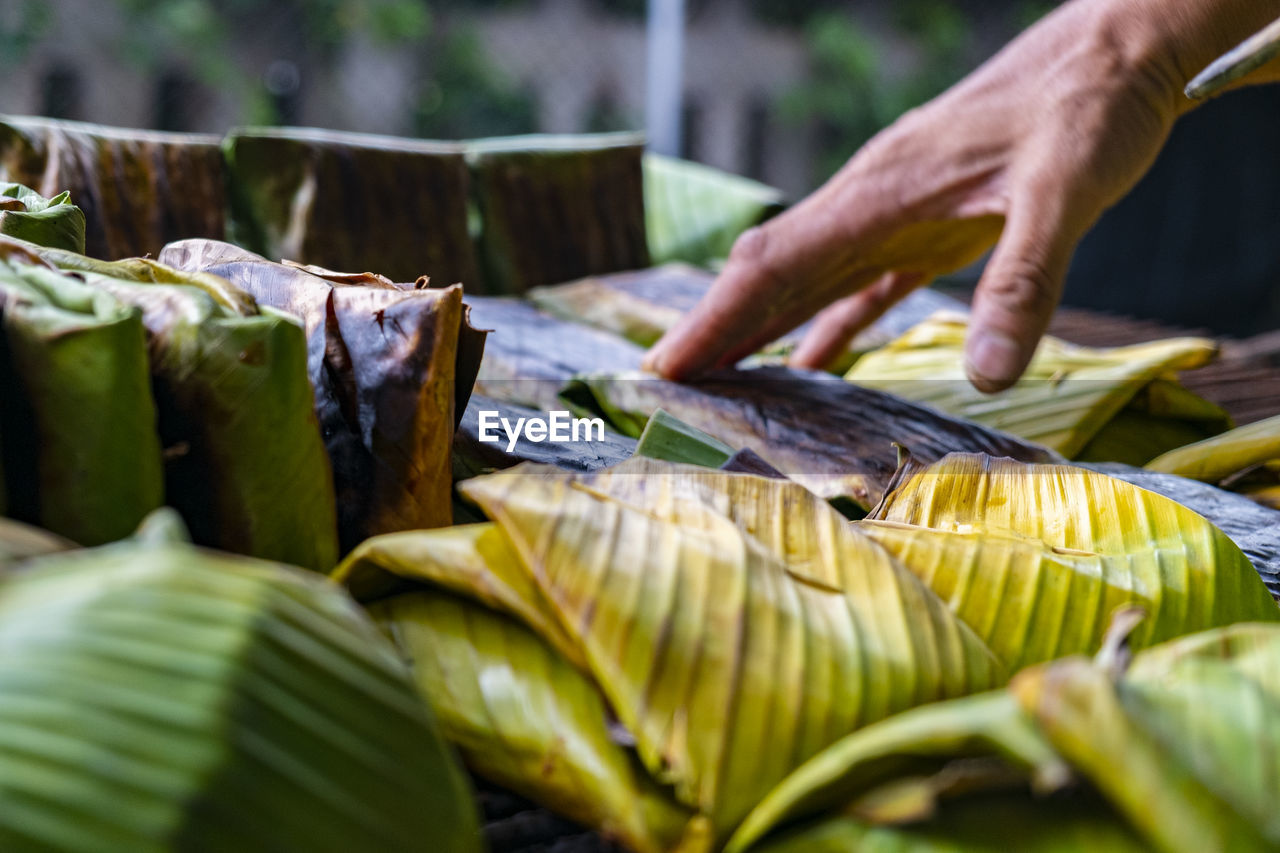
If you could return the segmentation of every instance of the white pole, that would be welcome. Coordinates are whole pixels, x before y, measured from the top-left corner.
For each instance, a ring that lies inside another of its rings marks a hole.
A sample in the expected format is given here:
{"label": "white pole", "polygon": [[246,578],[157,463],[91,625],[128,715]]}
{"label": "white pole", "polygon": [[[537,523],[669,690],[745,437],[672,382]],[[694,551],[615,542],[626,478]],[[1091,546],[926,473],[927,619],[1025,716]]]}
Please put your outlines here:
{"label": "white pole", "polygon": [[684,0],[648,0],[646,98],[646,124],[649,148],[658,153],[673,156],[680,154],[685,8]]}

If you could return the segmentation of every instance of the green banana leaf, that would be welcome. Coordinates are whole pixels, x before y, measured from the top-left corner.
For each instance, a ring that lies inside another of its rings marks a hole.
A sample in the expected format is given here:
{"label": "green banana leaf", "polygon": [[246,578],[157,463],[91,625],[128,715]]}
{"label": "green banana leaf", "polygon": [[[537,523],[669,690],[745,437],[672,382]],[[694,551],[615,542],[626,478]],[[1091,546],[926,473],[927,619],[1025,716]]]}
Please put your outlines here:
{"label": "green banana leaf", "polygon": [[[990,771],[1006,787],[1020,787],[1046,793],[1062,787],[1070,778],[1066,767],[1044,740],[1010,694],[1002,691],[948,701],[909,710],[851,734],[811,758],[762,799],[734,834],[725,849],[727,853],[740,853],[752,848],[776,827],[836,810],[860,821],[877,824],[875,812],[883,810],[870,795],[894,780],[914,781],[923,797],[910,805],[922,814],[894,815],[896,823],[928,816],[936,811],[946,791],[928,788],[951,774],[958,779],[964,769]],[[974,782],[973,774],[964,782]]]}
{"label": "green banana leaf", "polygon": [[[1178,338],[1106,350],[1079,347],[1051,337],[1044,338],[1025,374],[1013,388],[991,396],[975,390],[964,375],[963,347],[968,322],[963,316],[942,312],[906,332],[902,337],[860,358],[846,374],[847,381],[894,394],[1041,444],[1072,458],[1142,464],[1190,436],[1209,436],[1231,426],[1224,411],[1184,390],[1148,390],[1154,381],[1173,386],[1170,374],[1204,365],[1216,354],[1216,346],[1208,339]],[[1104,431],[1114,418],[1130,406],[1147,417],[1116,425],[1114,435]],[[1145,425],[1158,418],[1184,422],[1170,436]]]}
{"label": "green banana leaf", "polygon": [[375,270],[397,281],[413,281],[426,274],[441,285],[464,282],[469,292],[482,292],[477,260],[468,230],[469,176],[462,147],[457,144],[301,128],[242,128],[230,131],[222,145],[229,171],[233,240],[272,259],[285,258],[338,270]]}
{"label": "green banana leaf", "polygon": [[86,216],[84,250],[93,257],[106,259],[157,255],[168,241],[190,237],[223,238],[225,230],[225,170],[217,137],[123,129],[43,118],[5,117],[0,124],[0,180],[20,183],[51,199],[66,191]]}
{"label": "green banana leaf", "polygon": [[244,316],[221,306],[204,290],[183,286],[133,283],[86,272],[85,282],[141,310],[149,334],[151,371],[158,407],[158,431],[167,453],[165,475],[167,503],[181,512],[198,544],[327,572],[339,558],[332,474],[312,405],[312,392],[307,373],[305,332],[288,316],[269,310]]}
{"label": "green banana leaf", "polygon": [[0,246],[0,292],[4,345],[0,349],[0,413],[8,514],[82,544],[101,544],[127,535],[146,514],[163,503],[163,475],[145,333],[140,313],[107,294],[72,279],[58,276],[16,244]]}
{"label": "green banana leaf", "polygon": [[650,263],[646,237],[644,182],[642,172],[643,138],[633,134],[601,134],[573,136],[525,136],[471,141],[465,146],[480,223],[479,248],[486,293],[520,294],[535,286],[569,281],[586,276],[647,267]]}
{"label": "green banana leaf", "polygon": [[761,853],[942,853],[992,853],[1017,850],[1021,853],[1150,853],[1151,848],[1095,799],[1040,800],[1023,795],[998,793],[970,797],[963,801],[942,806],[938,814],[927,820],[903,826],[875,826],[850,817],[832,817],[792,831],[753,848]]}
{"label": "green banana leaf", "polygon": [[769,789],[799,763],[850,731],[921,703],[975,692],[1000,683],[1004,675],[986,648],[915,578],[818,498],[793,483],[637,458],[614,469],[585,475],[528,465],[464,482],[458,487],[501,527],[571,637],[580,644],[592,675],[622,722],[635,735],[640,756],[657,782],[674,784],[676,799],[708,816],[716,836],[724,837]]}
{"label": "green banana leaf", "polygon": [[758,182],[689,161],[648,153],[643,158],[645,221],[650,256],[655,264],[677,261],[704,266],[726,258],[739,234],[780,212],[785,206],[783,193]]}
{"label": "green banana leaf", "polygon": [[908,459],[877,509],[856,527],[894,554],[952,608],[993,650],[1010,671],[1071,654],[1094,653],[1100,648],[1113,612],[1131,605],[1141,606],[1150,616],[1129,636],[1132,648],[1145,648],[1176,636],[1248,620],[1280,621],[1280,610],[1249,561],[1225,534],[1181,504],[1116,479],[1080,467],[1030,465],[974,454],[953,454],[930,466]]}
{"label": "green banana leaf", "polygon": [[348,551],[365,538],[387,532],[443,526],[451,524],[451,449],[456,421],[465,407],[483,347],[483,336],[468,325],[460,288],[422,289],[336,283],[298,268],[273,263],[237,247],[212,241],[184,241],[167,246],[159,261],[182,270],[210,273],[228,279],[260,302],[299,318],[306,333],[306,370],[313,386],[315,414],[332,464],[341,551]]}
{"label": "green banana leaf", "polygon": [[[595,684],[527,628],[484,607],[438,592],[420,590],[380,601],[371,607],[374,618],[387,630],[410,663],[421,692],[430,699],[444,735],[456,745],[469,768],[478,775],[528,797],[638,853],[658,853],[675,848],[693,815],[650,779],[632,753],[612,736],[608,709]],[[698,835],[697,823],[689,835]]]}
{"label": "green banana leaf", "polygon": [[281,566],[201,551],[175,541],[173,530],[152,531],[133,542],[32,560],[0,581],[0,729],[0,847],[16,850],[240,850],[251,849],[479,851],[477,820],[465,780],[393,648],[329,580]]}
{"label": "green banana leaf", "polygon": [[64,192],[50,199],[45,198],[29,188],[17,183],[0,184],[0,234],[30,241],[34,243],[82,253],[85,245],[85,214],[70,201],[70,193]]}
{"label": "green banana leaf", "polygon": [[776,469],[825,498],[845,498],[864,510],[876,505],[897,468],[896,442],[906,445],[923,458],[936,459],[951,451],[974,450],[1031,461],[1051,461],[1055,455],[1014,437],[922,407],[893,396],[816,373],[774,367],[717,371],[691,383],[672,383],[641,373],[586,374],[572,381],[561,395],[566,405],[582,414],[602,416],[622,433],[638,437],[649,417],[659,408],[732,447],[751,449]]}

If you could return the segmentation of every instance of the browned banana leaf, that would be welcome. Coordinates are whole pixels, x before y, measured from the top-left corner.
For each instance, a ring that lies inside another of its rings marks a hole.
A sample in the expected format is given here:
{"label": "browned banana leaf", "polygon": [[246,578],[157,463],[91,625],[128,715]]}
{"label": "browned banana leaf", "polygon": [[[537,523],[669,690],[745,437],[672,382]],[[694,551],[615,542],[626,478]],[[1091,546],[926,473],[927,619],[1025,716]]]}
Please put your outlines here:
{"label": "browned banana leaf", "polygon": [[558,396],[565,384],[576,374],[597,370],[633,370],[639,367],[644,351],[634,344],[613,334],[555,318],[522,301],[508,298],[468,297],[473,325],[489,332],[475,392],[499,401],[547,411],[564,408]]}
{"label": "browned banana leaf", "polygon": [[223,238],[226,211],[224,165],[217,137],[132,130],[48,119],[6,117],[0,125],[0,179],[26,184],[48,198],[69,190],[72,201],[83,210],[86,218],[85,251],[92,256],[106,259],[157,255],[168,241],[183,238]]}
{"label": "browned banana leaf", "polygon": [[[1229,419],[1221,409],[1176,386],[1168,375],[1207,364],[1217,351],[1210,339],[1178,338],[1110,349],[1079,347],[1051,337],[1044,338],[1025,374],[1013,388],[991,396],[974,389],[965,376],[963,351],[968,322],[962,314],[941,313],[912,328],[891,343],[860,358],[845,376],[851,382],[891,393],[1038,442],[1069,457],[1142,464],[1186,435],[1210,435],[1229,427]],[[1120,412],[1130,406],[1147,416],[1190,422],[1170,438],[1139,424],[1118,436],[1107,436],[1103,431]],[[1168,388],[1149,389],[1157,381],[1168,383]]]}
{"label": "browned banana leaf", "polygon": [[897,468],[896,443],[907,447],[920,458],[934,460],[950,452],[970,450],[1013,457],[1025,461],[1051,461],[1052,453],[1009,435],[942,414],[884,393],[847,383],[824,374],[774,367],[718,371],[690,384],[677,384],[637,373],[583,376],[571,383],[564,397],[583,411],[601,413],[622,433],[638,436],[649,416],[658,408],[738,449],[750,448],[779,471],[825,498],[847,497],[866,510],[877,503]]}
{"label": "browned banana leaf", "polygon": [[651,780],[632,753],[612,737],[609,712],[597,686],[522,625],[483,607],[440,592],[422,591],[400,595],[373,605],[371,614],[393,638],[411,665],[420,691],[429,699],[444,736],[457,746],[466,764],[474,773],[523,795],[639,853],[662,853],[675,848],[689,823],[692,813]]}
{"label": "browned banana leaf", "polygon": [[533,442],[522,431],[512,446],[509,436],[500,429],[486,429],[486,438],[498,437],[497,441],[481,441],[480,416],[482,412],[492,413],[487,417],[506,418],[509,424],[515,424],[522,418],[544,417],[543,412],[497,401],[483,396],[472,395],[454,438],[452,471],[455,481],[507,468],[526,461],[553,465],[570,470],[589,471],[623,462],[635,452],[637,444],[635,440],[606,429],[601,437],[588,442]]}
{"label": "browned banana leaf", "polygon": [[300,128],[245,128],[232,131],[223,143],[231,178],[235,240],[271,258],[287,258],[336,270],[374,270],[396,281],[413,281],[426,274],[441,286],[464,281],[469,292],[481,292],[477,264],[467,222],[469,175],[462,148],[457,144]]}
{"label": "browned banana leaf", "polygon": [[717,836],[724,837],[769,789],[801,762],[850,731],[921,703],[975,692],[1000,683],[1004,675],[986,648],[915,578],[822,501],[785,481],[639,459],[612,471],[582,476],[543,466],[525,466],[467,481],[459,487],[504,530],[568,633],[581,645],[590,670],[619,718],[636,737],[640,755],[656,780],[673,783],[678,800],[708,815]]}
{"label": "browned banana leaf", "polygon": [[[707,292],[714,278],[712,273],[684,264],[674,263],[654,268],[587,278],[573,282],[536,288],[528,292],[529,299],[541,309],[558,317],[609,331],[645,347],[651,346]],[[934,290],[918,289],[905,297],[850,343],[847,354],[829,369],[843,373],[861,353],[883,345],[940,310],[965,310],[962,303]],[[767,347],[765,352],[774,355],[786,354],[804,337],[811,325],[806,323]]]}
{"label": "browned banana leaf", "polygon": [[1099,473],[1072,466],[1029,465],[977,454],[953,454],[932,465],[908,460],[890,486],[882,503],[858,528],[897,556],[979,634],[1010,670],[1072,654],[1093,653],[1100,648],[1113,613],[1126,606],[1140,605],[1149,616],[1129,637],[1133,648],[1150,646],[1173,637],[1241,621],[1280,620],[1280,611],[1248,560],[1222,531],[1176,502]]}
{"label": "browned banana leaf", "polygon": [[274,264],[232,245],[211,241],[184,241],[167,246],[160,260],[183,269],[209,272],[226,278],[261,302],[301,318],[307,334],[307,366],[314,388],[316,412],[332,465],[338,504],[340,542],[344,552],[370,536],[393,531],[443,526],[452,523],[450,457],[455,421],[465,405],[471,377],[479,346],[465,320],[460,288],[412,290],[334,284],[295,267]]}
{"label": "browned banana leaf", "polygon": [[519,294],[535,286],[564,282],[591,275],[648,267],[649,257],[646,238],[642,166],[643,140],[632,133],[572,136],[529,136],[475,141],[466,145],[481,222],[480,249],[487,292]]}

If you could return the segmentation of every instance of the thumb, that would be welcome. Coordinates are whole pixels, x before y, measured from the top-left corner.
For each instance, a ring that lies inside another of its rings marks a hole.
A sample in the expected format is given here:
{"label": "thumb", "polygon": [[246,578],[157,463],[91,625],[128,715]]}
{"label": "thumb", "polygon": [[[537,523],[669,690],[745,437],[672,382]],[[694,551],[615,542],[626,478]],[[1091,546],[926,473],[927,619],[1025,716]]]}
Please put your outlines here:
{"label": "thumb", "polygon": [[1048,216],[1035,204],[1024,201],[1010,211],[1003,234],[984,272],[975,292],[965,350],[965,368],[971,383],[982,392],[992,393],[1008,388],[1018,380],[1031,360],[1058,303],[1072,254],[1082,233],[1060,217]]}

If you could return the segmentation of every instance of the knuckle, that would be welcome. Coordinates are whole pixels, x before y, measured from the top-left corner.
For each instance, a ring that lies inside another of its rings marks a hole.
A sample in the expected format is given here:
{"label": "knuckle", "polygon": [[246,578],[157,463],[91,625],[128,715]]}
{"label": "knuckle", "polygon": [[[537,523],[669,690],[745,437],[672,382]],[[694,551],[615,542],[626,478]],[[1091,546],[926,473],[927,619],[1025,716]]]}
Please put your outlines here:
{"label": "knuckle", "polygon": [[1005,310],[1021,316],[1046,317],[1052,312],[1057,302],[1058,294],[1057,279],[1042,262],[1029,258],[1019,257],[1006,262],[990,280],[987,289],[989,296]]}

